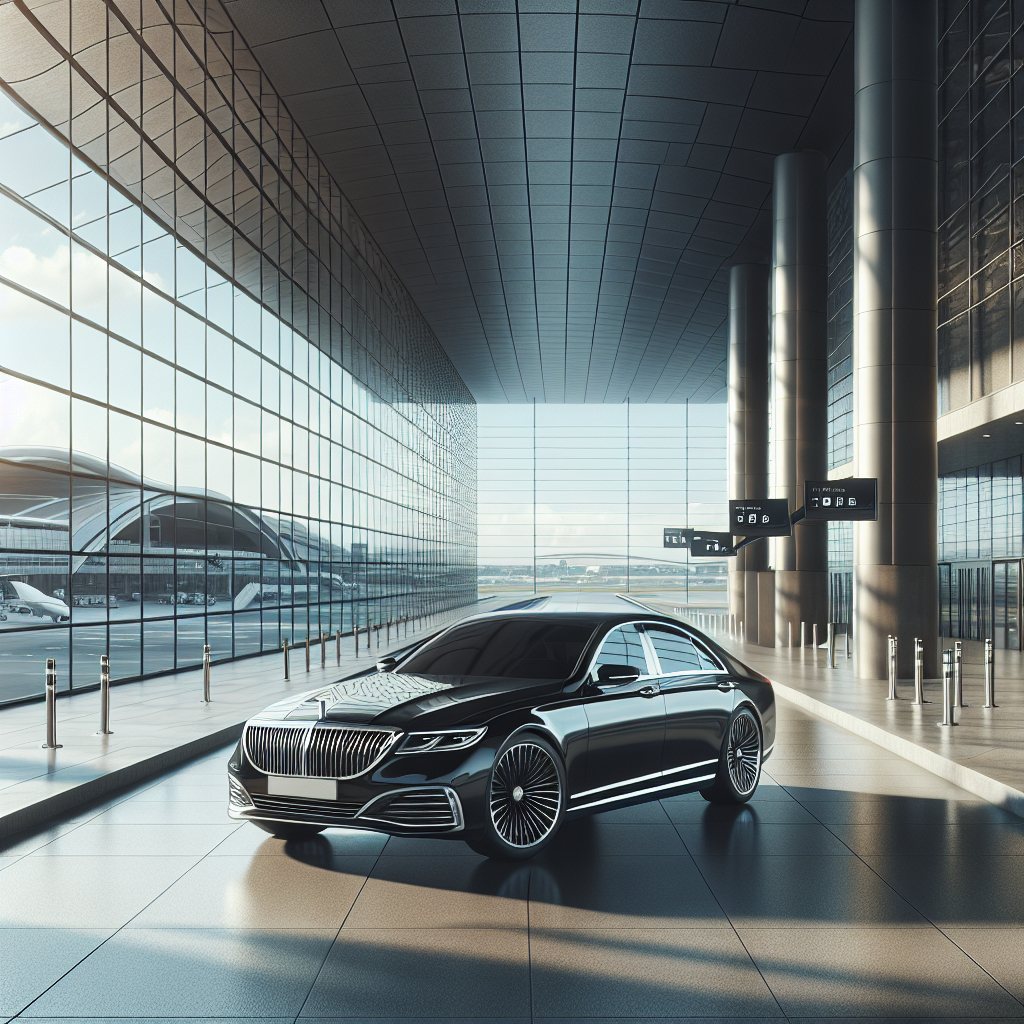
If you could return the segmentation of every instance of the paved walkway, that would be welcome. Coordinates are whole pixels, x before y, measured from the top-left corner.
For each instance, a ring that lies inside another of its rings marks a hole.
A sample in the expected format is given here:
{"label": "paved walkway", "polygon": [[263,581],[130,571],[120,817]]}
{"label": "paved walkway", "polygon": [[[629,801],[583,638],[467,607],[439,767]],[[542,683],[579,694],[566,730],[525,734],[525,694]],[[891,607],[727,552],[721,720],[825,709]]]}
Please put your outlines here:
{"label": "paved walkway", "polygon": [[[311,670],[306,673],[304,647],[290,651],[290,682],[283,679],[283,656],[280,652],[214,665],[211,671],[211,704],[203,703],[202,670],[175,673],[111,687],[111,736],[98,736],[100,699],[98,691],[61,696],[56,703],[58,750],[41,748],[46,735],[44,703],[32,703],[0,709],[0,837],[7,836],[234,740],[246,719],[273,702],[360,670],[371,664],[364,633],[360,636],[360,657],[355,657],[353,636],[342,636],[340,660],[333,640],[326,645],[326,668],[320,667],[320,645],[311,647]],[[476,611],[500,606],[501,602],[486,599],[474,606],[419,620],[419,636]],[[371,657],[403,647],[409,642],[403,632],[386,645],[383,629]]]}
{"label": "paved walkway", "polygon": [[225,750],[53,824],[0,853],[0,1020],[86,1024],[251,1021],[255,1024],[488,1021],[492,1024],[642,1024],[765,1024],[769,1021],[1008,1023],[1024,1017],[1024,872],[1024,823],[873,744],[780,700],[777,746],[750,805],[716,809],[692,794],[571,822],[543,854],[531,862],[506,864],[478,858],[460,841],[395,838],[336,828],[305,842],[286,844],[225,815]]}
{"label": "paved walkway", "polygon": [[[996,709],[983,709],[983,643],[964,641],[964,699],[969,706],[960,711],[956,728],[941,728],[941,680],[927,680],[924,693],[930,704],[913,706],[913,679],[898,682],[899,701],[888,702],[886,681],[856,679],[841,636],[835,669],[829,669],[826,650],[773,648],[743,644],[720,635],[715,638],[728,650],[776,683],[776,692],[807,710],[881,745],[981,797],[1024,817],[1024,659],[1021,652],[996,651]],[[672,613],[671,602],[646,600],[648,606]],[[952,647],[952,641],[944,637],[942,647]]]}

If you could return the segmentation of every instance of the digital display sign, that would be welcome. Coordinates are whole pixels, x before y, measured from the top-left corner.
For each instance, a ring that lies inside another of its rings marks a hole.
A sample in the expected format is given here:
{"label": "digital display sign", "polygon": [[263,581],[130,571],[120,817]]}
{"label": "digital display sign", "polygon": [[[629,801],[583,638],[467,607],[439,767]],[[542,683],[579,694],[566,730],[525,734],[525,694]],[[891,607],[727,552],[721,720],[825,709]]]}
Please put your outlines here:
{"label": "digital display sign", "polygon": [[685,549],[689,547],[693,533],[693,529],[683,528],[663,528],[663,547],[668,548]]}
{"label": "digital display sign", "polygon": [[835,481],[804,481],[804,508],[806,518],[812,520],[877,521],[877,478],[849,478]]}
{"label": "digital display sign", "polygon": [[792,532],[788,499],[779,499],[759,498],[759,499],[729,500],[730,533],[735,536],[763,537],[778,536],[790,536]]}
{"label": "digital display sign", "polygon": [[719,557],[736,555],[736,551],[733,547],[732,536],[728,533],[694,531],[690,545],[690,553],[692,557]]}

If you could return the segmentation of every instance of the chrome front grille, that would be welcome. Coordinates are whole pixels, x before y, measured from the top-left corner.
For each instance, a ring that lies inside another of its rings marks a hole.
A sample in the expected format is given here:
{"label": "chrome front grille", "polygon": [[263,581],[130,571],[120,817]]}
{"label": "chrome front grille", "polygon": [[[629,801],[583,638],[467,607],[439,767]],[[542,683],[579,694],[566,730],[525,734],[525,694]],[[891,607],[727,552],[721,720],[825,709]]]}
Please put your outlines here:
{"label": "chrome front grille", "polygon": [[295,798],[268,797],[254,794],[251,799],[260,817],[267,816],[282,820],[292,820],[296,819],[323,824],[341,824],[351,822],[360,808],[360,801],[339,801],[335,803]]}
{"label": "chrome front grille", "polygon": [[386,754],[402,733],[397,730],[318,723],[246,724],[243,743],[247,759],[260,771],[266,774],[342,779],[354,778],[372,769]]}

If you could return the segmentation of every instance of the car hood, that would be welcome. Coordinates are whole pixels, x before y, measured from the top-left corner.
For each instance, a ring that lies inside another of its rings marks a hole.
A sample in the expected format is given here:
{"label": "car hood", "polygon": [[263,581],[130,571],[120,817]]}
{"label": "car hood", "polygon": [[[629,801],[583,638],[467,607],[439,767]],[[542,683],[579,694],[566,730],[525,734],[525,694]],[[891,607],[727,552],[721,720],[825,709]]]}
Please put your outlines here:
{"label": "car hood", "polygon": [[547,680],[523,680],[493,677],[433,676],[380,672],[344,681],[278,703],[258,717],[300,720],[319,717],[319,700],[326,702],[326,718],[343,722],[385,724],[404,728],[421,726],[435,728],[461,725],[468,721],[487,717],[500,709],[522,704],[527,705],[543,697],[560,691],[562,682]]}

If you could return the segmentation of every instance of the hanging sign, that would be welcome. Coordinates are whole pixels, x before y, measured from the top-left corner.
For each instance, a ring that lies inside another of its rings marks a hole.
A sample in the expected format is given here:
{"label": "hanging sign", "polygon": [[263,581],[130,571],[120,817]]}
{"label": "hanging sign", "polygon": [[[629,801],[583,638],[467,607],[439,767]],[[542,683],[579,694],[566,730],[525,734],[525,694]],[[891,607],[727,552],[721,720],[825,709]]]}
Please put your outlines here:
{"label": "hanging sign", "polygon": [[684,549],[688,548],[694,531],[687,528],[663,528],[663,546],[667,548]]}
{"label": "hanging sign", "polygon": [[834,481],[804,481],[804,506],[806,518],[811,520],[850,521],[877,521],[877,478],[848,478]]}
{"label": "hanging sign", "polygon": [[733,546],[732,537],[729,533],[715,533],[700,531],[694,531],[690,545],[690,553],[692,557],[719,557],[736,555],[736,551]]}
{"label": "hanging sign", "polygon": [[762,537],[777,536],[790,536],[792,532],[788,499],[779,499],[759,498],[759,499],[729,500],[730,533],[734,536]]}

